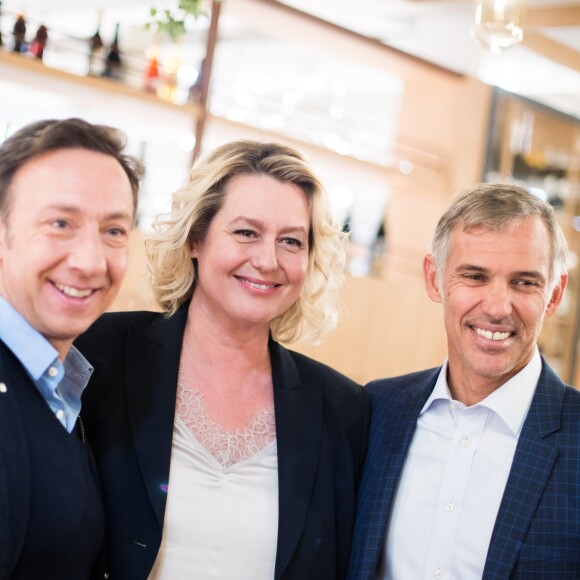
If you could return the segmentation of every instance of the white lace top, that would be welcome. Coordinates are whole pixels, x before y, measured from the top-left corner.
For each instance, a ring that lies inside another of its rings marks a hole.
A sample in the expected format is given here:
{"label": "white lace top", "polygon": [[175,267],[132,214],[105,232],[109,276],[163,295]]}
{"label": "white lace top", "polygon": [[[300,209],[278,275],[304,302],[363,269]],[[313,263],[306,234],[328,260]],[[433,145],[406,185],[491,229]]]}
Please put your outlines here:
{"label": "white lace top", "polygon": [[216,460],[223,467],[229,467],[253,456],[273,442],[276,438],[274,408],[263,409],[246,428],[237,429],[232,432],[225,431],[208,418],[202,395],[194,389],[180,382],[177,393],[177,414],[189,429],[196,439]]}
{"label": "white lace top", "polygon": [[271,580],[274,576],[278,521],[278,484],[274,409],[261,410],[246,428],[226,432],[209,419],[202,395],[186,385],[179,383],[165,521],[161,547],[149,580]]}

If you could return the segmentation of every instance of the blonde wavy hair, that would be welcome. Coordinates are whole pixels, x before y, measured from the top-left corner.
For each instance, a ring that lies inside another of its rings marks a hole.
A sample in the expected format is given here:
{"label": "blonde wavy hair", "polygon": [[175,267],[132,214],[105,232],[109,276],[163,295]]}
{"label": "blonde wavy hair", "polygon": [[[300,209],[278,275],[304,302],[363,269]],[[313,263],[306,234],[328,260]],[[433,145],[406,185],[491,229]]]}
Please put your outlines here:
{"label": "blonde wavy hair", "polygon": [[243,140],[229,143],[216,149],[193,167],[186,183],[174,193],[171,212],[157,217],[153,225],[155,233],[147,242],[147,251],[155,298],[165,313],[170,317],[195,293],[197,273],[190,251],[194,245],[203,242],[213,219],[222,207],[231,178],[238,175],[263,175],[271,177],[282,183],[295,184],[306,194],[310,210],[309,255],[307,274],[298,299],[291,307],[272,321],[270,327],[273,339],[283,342],[292,342],[301,338],[315,343],[335,327],[338,319],[338,294],[344,278],[346,236],[332,219],[329,202],[322,186],[301,154],[292,148],[280,144]]}

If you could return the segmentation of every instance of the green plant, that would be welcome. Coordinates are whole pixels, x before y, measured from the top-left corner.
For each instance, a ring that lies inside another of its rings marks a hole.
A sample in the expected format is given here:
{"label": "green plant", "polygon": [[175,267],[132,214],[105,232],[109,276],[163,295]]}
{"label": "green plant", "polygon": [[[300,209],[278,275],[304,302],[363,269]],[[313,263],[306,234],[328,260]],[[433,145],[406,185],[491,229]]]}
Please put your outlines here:
{"label": "green plant", "polygon": [[168,35],[171,40],[175,41],[187,31],[185,25],[188,17],[192,17],[196,19],[200,16],[205,14],[205,4],[204,0],[179,0],[177,8],[159,10],[153,6],[150,10],[150,16],[152,20],[145,25],[147,29],[162,32]]}

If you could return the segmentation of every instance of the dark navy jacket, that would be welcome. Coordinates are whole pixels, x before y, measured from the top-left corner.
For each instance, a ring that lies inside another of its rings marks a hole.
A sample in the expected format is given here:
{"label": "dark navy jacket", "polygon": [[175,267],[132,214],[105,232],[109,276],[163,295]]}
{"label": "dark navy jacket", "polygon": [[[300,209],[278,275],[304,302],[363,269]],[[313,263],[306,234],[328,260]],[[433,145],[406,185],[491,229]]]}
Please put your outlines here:
{"label": "dark navy jacket", "polygon": [[[483,580],[577,580],[580,576],[580,393],[571,387],[564,385],[543,360],[540,378],[520,436],[492,535],[484,569]],[[383,546],[396,489],[421,409],[434,388],[440,369],[436,368],[400,377],[375,381],[366,387],[371,396],[373,409],[367,458],[359,495],[359,508],[348,578],[352,580],[373,580]]]}

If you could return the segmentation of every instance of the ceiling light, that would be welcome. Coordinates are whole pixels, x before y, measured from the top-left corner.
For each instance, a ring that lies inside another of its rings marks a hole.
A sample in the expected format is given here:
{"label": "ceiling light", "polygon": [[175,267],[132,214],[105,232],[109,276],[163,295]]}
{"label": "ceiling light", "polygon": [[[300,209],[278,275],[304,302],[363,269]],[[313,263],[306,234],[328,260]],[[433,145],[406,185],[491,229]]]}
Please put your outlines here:
{"label": "ceiling light", "polygon": [[523,27],[525,15],[525,0],[474,0],[473,7],[473,21],[471,31],[472,37],[480,44],[494,52],[499,53],[523,40]]}

